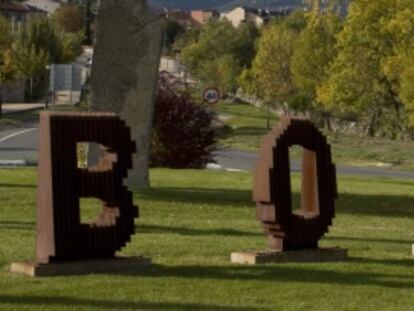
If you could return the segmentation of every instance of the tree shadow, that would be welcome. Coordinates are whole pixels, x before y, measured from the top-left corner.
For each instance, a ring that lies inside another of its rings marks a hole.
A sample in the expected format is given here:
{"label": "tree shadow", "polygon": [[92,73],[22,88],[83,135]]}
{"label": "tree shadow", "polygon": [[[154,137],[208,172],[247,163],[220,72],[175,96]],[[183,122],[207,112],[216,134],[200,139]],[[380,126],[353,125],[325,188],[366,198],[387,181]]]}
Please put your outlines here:
{"label": "tree shadow", "polygon": [[[414,187],[414,182],[412,181],[408,181],[398,180],[386,177],[383,177],[379,179],[379,182],[382,184],[390,184],[394,186],[397,185],[407,186],[411,186]],[[392,172],[394,170],[389,169],[388,171]],[[400,171],[396,170],[397,173]],[[412,174],[414,174],[413,172]]]}
{"label": "tree shadow", "polygon": [[200,229],[181,227],[166,226],[156,225],[140,224],[136,226],[136,233],[147,233],[174,234],[178,234],[188,236],[207,236],[211,235],[234,236],[232,237],[243,236],[250,237],[257,236],[261,236],[265,237],[264,233],[256,232],[258,233],[253,232],[243,231],[231,229]]}
{"label": "tree shadow", "polygon": [[29,222],[21,221],[0,221],[0,230],[8,229],[19,230],[23,230],[34,231],[37,223],[28,221]]}
{"label": "tree shadow", "polygon": [[[252,199],[252,195],[251,191],[247,190],[226,189],[222,188],[215,189],[197,188],[195,187],[187,188],[161,187],[138,192],[142,198],[155,201],[159,201],[169,203],[173,202],[189,204],[198,204],[220,206],[246,207],[255,208],[255,203]],[[413,197],[408,196],[372,195],[350,194],[347,193],[343,194],[339,194],[339,198],[336,201],[336,209],[338,214],[366,215],[394,217],[403,217],[414,218]],[[297,191],[292,194],[292,202],[300,202],[300,195]]]}
{"label": "tree shadow", "polygon": [[33,184],[12,184],[4,183],[0,183],[0,188],[28,188],[32,189],[37,188],[37,185]]}
{"label": "tree shadow", "polygon": [[163,188],[154,188],[146,190],[141,190],[139,193],[142,198],[151,200],[172,203],[170,202],[175,202],[189,204],[201,204],[206,205],[244,207],[254,207],[255,205],[251,198],[251,191],[244,190],[222,189],[189,188],[161,187]]}
{"label": "tree shadow", "polygon": [[348,241],[363,242],[384,243],[401,244],[410,245],[414,243],[414,241],[404,240],[400,239],[398,240],[394,239],[374,238],[364,238],[352,237],[332,236],[328,236],[323,239],[327,240],[331,240]]}
{"label": "tree shadow", "polygon": [[[275,265],[251,266],[200,266],[196,265],[180,266],[171,266],[155,265],[147,270],[138,269],[114,272],[111,274],[147,277],[179,277],[181,278],[204,279],[270,281],[293,283],[324,284],[332,284],[349,286],[362,285],[364,286],[369,285],[391,288],[410,289],[414,288],[414,279],[410,275],[387,274],[368,272],[359,272],[324,270],[319,268],[315,265],[311,265],[307,267],[292,266],[284,264],[279,264]],[[323,264],[318,264],[318,267],[323,267]]]}
{"label": "tree shadow", "polygon": [[413,207],[414,197],[410,196],[401,196],[379,195],[344,194],[340,193],[337,201],[336,202],[336,209],[339,214],[365,215],[394,217],[401,217],[414,218],[414,209]]}
{"label": "tree shadow", "polygon": [[31,305],[45,306],[45,305],[58,307],[67,305],[83,307],[118,310],[128,309],[133,310],[160,310],[164,309],[169,310],[200,310],[211,311],[216,310],[220,311],[253,310],[267,310],[263,308],[247,308],[240,306],[235,307],[231,306],[208,305],[204,304],[190,303],[157,302],[139,301],[122,301],[108,300],[86,299],[75,297],[64,297],[55,296],[57,297],[45,296],[25,296],[21,295],[17,296],[5,295],[0,295],[0,304]]}
{"label": "tree shadow", "polygon": [[414,260],[412,259],[400,259],[402,260],[396,259],[376,259],[372,258],[356,257],[349,257],[348,260],[349,262],[367,264],[372,264],[391,265],[404,266],[414,268]]}

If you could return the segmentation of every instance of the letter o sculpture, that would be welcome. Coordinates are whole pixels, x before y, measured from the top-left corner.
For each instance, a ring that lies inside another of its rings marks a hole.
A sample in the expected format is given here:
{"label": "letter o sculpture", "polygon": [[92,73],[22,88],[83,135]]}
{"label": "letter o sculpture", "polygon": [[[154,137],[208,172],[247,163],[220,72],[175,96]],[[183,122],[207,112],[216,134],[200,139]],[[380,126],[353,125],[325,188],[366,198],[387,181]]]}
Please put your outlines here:
{"label": "letter o sculpture", "polygon": [[[268,245],[270,249],[281,251],[317,248],[319,239],[327,232],[335,213],[335,200],[337,196],[336,171],[335,165],[332,163],[330,146],[322,133],[310,121],[292,118],[283,118],[280,123],[271,130],[262,140],[259,159],[255,170],[253,198],[257,206],[257,218],[262,224],[268,237]],[[290,171],[289,148],[294,145],[301,145],[304,149],[302,180],[302,202],[301,209],[297,212],[292,212],[292,201]]]}

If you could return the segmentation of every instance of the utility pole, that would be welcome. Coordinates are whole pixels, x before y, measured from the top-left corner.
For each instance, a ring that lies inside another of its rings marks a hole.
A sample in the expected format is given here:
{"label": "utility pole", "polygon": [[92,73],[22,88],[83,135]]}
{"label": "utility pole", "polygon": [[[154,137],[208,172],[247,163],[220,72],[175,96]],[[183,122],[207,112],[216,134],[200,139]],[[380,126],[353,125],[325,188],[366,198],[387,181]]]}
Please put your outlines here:
{"label": "utility pole", "polygon": [[85,7],[85,29],[84,31],[85,35],[85,39],[84,44],[87,45],[92,45],[91,30],[92,15],[91,12],[91,0],[86,0]]}

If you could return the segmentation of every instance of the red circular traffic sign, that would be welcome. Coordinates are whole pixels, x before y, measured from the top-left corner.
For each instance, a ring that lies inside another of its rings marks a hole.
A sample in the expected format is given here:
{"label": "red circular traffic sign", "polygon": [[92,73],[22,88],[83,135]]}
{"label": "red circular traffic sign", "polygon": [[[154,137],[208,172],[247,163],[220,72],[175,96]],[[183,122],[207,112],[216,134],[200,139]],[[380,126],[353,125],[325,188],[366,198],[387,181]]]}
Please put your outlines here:
{"label": "red circular traffic sign", "polygon": [[206,102],[210,104],[215,104],[220,100],[221,96],[221,95],[218,89],[216,88],[207,88],[203,93],[203,98],[204,102]]}

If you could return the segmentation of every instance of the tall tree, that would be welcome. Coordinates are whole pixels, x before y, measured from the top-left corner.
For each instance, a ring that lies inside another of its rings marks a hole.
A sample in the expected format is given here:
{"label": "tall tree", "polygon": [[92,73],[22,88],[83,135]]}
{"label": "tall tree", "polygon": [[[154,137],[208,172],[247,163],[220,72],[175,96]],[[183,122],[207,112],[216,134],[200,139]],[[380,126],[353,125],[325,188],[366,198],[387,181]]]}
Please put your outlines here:
{"label": "tall tree", "polygon": [[410,125],[414,126],[414,44],[414,2],[410,0],[395,0],[395,15],[388,20],[383,22],[385,29],[391,36],[394,48],[393,53],[383,64],[383,69],[386,75],[393,85],[395,91],[401,99],[404,104],[407,112]]}
{"label": "tall tree", "polygon": [[86,18],[85,10],[81,7],[76,5],[65,5],[67,6],[62,6],[56,10],[52,17],[59,30],[60,30],[66,33],[73,33],[84,32],[85,28]]}
{"label": "tall tree", "polygon": [[12,39],[10,21],[4,17],[0,15],[0,52],[3,52],[10,48],[12,41]]}
{"label": "tall tree", "polygon": [[6,18],[0,16],[0,83],[6,82],[11,80],[15,77],[16,69],[11,56],[10,50],[12,42],[12,37],[10,23]]}
{"label": "tall tree", "polygon": [[174,19],[166,18],[164,21],[164,53],[170,51],[172,48],[178,36],[179,37],[185,31],[184,27]]}
{"label": "tall tree", "polygon": [[[316,95],[317,89],[328,79],[328,69],[331,62],[334,58],[336,54],[336,36],[341,28],[341,20],[335,9],[333,2],[327,3],[328,7],[321,7],[320,1],[313,1],[311,10],[306,14],[307,18],[307,22],[306,26],[300,35],[295,45],[292,60],[292,71],[294,83],[304,96],[308,97],[313,103],[316,108],[320,108],[316,100]],[[325,109],[324,113],[327,127],[329,128],[329,114]]]}
{"label": "tall tree", "polygon": [[389,20],[395,13],[395,0],[354,0],[349,6],[349,14],[342,30],[338,36],[338,54],[329,70],[330,77],[317,91],[318,95],[317,99],[328,108],[334,107],[338,110],[351,115],[365,125],[366,133],[373,136],[378,130],[382,122],[388,122],[388,135],[394,137],[401,129],[403,123],[401,111],[402,103],[395,91],[391,82],[382,70],[383,64],[393,52],[392,37],[384,29],[382,21]]}
{"label": "tall tree", "polygon": [[288,17],[277,19],[262,29],[262,34],[258,42],[257,53],[253,61],[252,67],[249,72],[245,70],[241,77],[241,84],[244,91],[248,93],[254,92],[256,96],[262,99],[269,104],[284,104],[295,93],[295,88],[291,71],[291,61],[295,43],[301,30],[304,25],[304,16],[302,12],[297,11]]}
{"label": "tall tree", "polygon": [[43,91],[44,87],[41,87],[44,76],[46,72],[46,65],[53,63],[61,63],[63,60],[63,48],[61,40],[57,35],[50,20],[43,18],[39,18],[31,21],[23,30],[16,39],[12,46],[12,56],[18,70],[24,77],[30,80],[30,98],[34,95],[34,89]]}
{"label": "tall tree", "polygon": [[243,68],[249,66],[253,55],[254,41],[256,37],[255,33],[247,26],[236,29],[230,22],[226,20],[220,21],[210,21],[202,30],[197,40],[192,43],[183,49],[181,54],[183,62],[195,77],[204,85],[210,85],[215,86],[225,92],[234,92],[237,87],[237,79]]}

